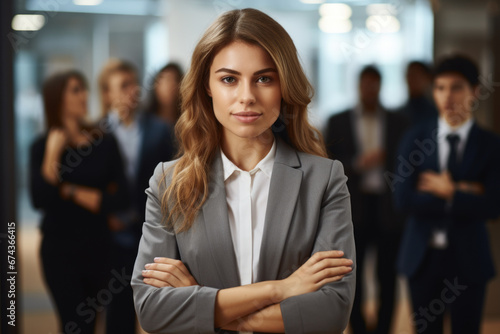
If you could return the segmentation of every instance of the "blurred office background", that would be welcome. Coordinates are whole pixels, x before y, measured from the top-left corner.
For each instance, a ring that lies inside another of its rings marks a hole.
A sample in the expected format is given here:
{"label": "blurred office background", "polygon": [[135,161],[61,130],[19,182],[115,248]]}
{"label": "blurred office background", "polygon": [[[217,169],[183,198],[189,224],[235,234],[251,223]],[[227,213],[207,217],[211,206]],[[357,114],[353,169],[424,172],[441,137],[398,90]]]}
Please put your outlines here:
{"label": "blurred office background", "polygon": [[[45,129],[40,88],[45,77],[60,70],[73,68],[81,70],[89,80],[90,88],[89,112],[92,119],[100,117],[97,83],[98,74],[108,59],[114,57],[132,61],[141,70],[142,94],[144,98],[152,88],[150,83],[153,75],[169,61],[176,61],[186,70],[189,65],[192,49],[207,26],[222,12],[236,8],[254,7],[263,10],[282,24],[292,37],[298,49],[305,70],[317,92],[309,112],[314,123],[321,128],[327,117],[354,105],[357,100],[357,81],[359,69],[368,64],[375,64],[380,68],[383,78],[380,102],[388,108],[396,108],[404,104],[408,97],[404,71],[409,61],[418,60],[430,63],[437,57],[457,51],[467,54],[479,62],[485,84],[490,94],[481,101],[476,115],[482,125],[500,133],[500,82],[500,0],[415,0],[345,1],[339,2],[315,0],[20,0],[2,2],[2,140],[2,222],[15,221],[17,225],[19,274],[17,300],[19,333],[53,333],[57,331],[54,313],[42,281],[38,257],[40,216],[31,206],[28,191],[28,154],[30,143]],[[485,313],[485,333],[500,333],[500,283],[497,279],[491,283]],[[411,333],[409,308],[405,301],[404,281],[401,288],[400,307],[393,333]],[[498,268],[500,264],[499,226],[491,225],[491,236]],[[372,295],[377,288],[369,285],[369,278],[367,282]],[[375,307],[368,301],[367,313]]]}

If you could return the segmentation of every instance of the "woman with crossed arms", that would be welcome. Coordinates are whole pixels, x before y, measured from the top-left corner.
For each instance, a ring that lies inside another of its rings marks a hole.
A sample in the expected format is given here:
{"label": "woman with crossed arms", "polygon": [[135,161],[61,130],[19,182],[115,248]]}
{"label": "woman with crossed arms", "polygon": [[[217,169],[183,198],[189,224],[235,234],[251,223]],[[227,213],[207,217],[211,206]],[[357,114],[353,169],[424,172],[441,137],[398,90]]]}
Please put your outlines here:
{"label": "woman with crossed arms", "polygon": [[321,134],[308,123],[307,108],[312,96],[312,88],[300,65],[295,47],[289,35],[276,21],[258,10],[245,9],[228,12],[219,17],[208,29],[195,48],[190,69],[181,85],[183,112],[175,128],[180,146],[179,159],[158,165],[147,189],[146,219],[132,280],[136,308],[141,325],[146,331],[156,333],[224,333],[235,331],[279,333],[342,333],[347,324],[351,310],[355,286],[354,264],[355,254],[349,195],[341,163],[327,159]]}

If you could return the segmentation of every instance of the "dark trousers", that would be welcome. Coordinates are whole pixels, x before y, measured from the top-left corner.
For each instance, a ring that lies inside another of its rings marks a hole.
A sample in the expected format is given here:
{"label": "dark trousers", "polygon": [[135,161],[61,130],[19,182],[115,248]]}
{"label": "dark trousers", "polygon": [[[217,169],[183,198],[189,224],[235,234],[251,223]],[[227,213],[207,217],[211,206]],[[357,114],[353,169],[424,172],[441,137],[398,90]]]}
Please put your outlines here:
{"label": "dark trousers", "polygon": [[45,280],[56,308],[60,323],[60,332],[67,334],[73,333],[88,334],[94,333],[96,317],[98,313],[104,310],[103,306],[109,298],[106,288],[106,283],[108,279],[109,267],[107,248],[104,244],[102,248],[91,242],[84,242],[80,243],[64,241],[58,238],[52,238],[44,237],[41,246],[41,253],[42,263]]}
{"label": "dark trousers", "polygon": [[107,309],[106,326],[106,334],[134,334],[136,331],[136,316],[133,298],[133,292],[130,283],[130,278],[132,274],[135,260],[137,255],[137,246],[125,247],[115,242],[113,243],[112,256],[111,255],[113,271],[121,274],[125,273],[127,278],[127,284],[122,287],[121,291],[115,294]]}
{"label": "dark trousers", "polygon": [[362,313],[362,303],[364,295],[363,283],[364,279],[364,268],[366,252],[369,246],[374,246],[377,252],[376,267],[376,277],[378,282],[379,294],[379,306],[377,316],[377,321],[376,334],[388,334],[391,326],[395,301],[396,279],[397,274],[395,266],[401,233],[399,228],[385,228],[378,218],[380,198],[378,195],[364,195],[363,202],[363,209],[366,213],[363,222],[354,222],[354,234],[356,246],[357,271],[356,290],[350,322],[354,334],[363,334],[367,333],[366,322]]}
{"label": "dark trousers", "polygon": [[446,312],[450,311],[452,330],[452,334],[479,334],[482,313],[484,304],[486,283],[469,283],[462,279],[455,269],[454,258],[449,250],[429,249],[423,262],[417,273],[409,279],[409,284],[413,309],[412,319],[417,333],[434,334],[443,334],[443,317]]}

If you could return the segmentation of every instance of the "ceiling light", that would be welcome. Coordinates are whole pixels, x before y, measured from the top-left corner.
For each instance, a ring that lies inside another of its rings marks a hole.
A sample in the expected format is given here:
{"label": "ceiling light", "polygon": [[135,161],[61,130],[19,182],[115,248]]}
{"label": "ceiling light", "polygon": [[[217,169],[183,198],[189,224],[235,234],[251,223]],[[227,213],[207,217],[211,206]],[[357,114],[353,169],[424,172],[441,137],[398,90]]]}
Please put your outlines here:
{"label": "ceiling light", "polygon": [[328,3],[326,4],[322,4],[319,9],[319,12],[322,17],[332,17],[338,19],[343,19],[345,20],[350,18],[352,14],[352,10],[350,6],[346,4],[338,3]]}
{"label": "ceiling light", "polygon": [[395,6],[390,4],[371,4],[366,7],[366,12],[368,16],[377,15],[393,15],[397,14],[397,10]]}
{"label": "ceiling light", "polygon": [[303,3],[308,4],[320,4],[324,2],[326,0],[299,0]]}
{"label": "ceiling light", "polygon": [[12,29],[16,31],[38,31],[44,26],[45,22],[45,18],[43,15],[31,14],[18,14],[13,17],[11,24]]}
{"label": "ceiling light", "polygon": [[73,0],[73,2],[75,5],[86,6],[95,6],[101,4],[103,0]]}
{"label": "ceiling light", "polygon": [[346,33],[352,30],[352,22],[348,19],[336,19],[329,17],[322,17],[319,21],[318,23],[319,27],[323,32],[328,33]]}

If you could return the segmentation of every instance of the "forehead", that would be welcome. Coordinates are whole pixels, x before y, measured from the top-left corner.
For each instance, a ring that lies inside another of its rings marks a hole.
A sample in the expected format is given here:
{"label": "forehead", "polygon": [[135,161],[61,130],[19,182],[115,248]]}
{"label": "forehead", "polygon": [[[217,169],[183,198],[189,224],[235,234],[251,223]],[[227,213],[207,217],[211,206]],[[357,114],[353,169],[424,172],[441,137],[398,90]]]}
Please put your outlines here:
{"label": "forehead", "polygon": [[434,83],[437,84],[453,84],[457,83],[464,84],[468,84],[468,82],[465,77],[461,74],[457,72],[444,72],[444,73],[437,75],[434,79]]}
{"label": "forehead", "polygon": [[81,79],[75,76],[73,76],[69,78],[66,85],[67,87],[72,86],[83,86],[84,84]]}
{"label": "forehead", "polygon": [[126,71],[124,71],[118,70],[110,73],[108,78],[108,82],[112,83],[113,82],[120,82],[126,80],[134,80],[137,78],[136,77],[135,73]]}
{"label": "forehead", "polygon": [[235,70],[242,69],[251,69],[253,68],[262,69],[263,66],[272,68],[276,68],[276,67],[269,53],[259,45],[247,43],[242,41],[234,41],[224,47],[216,53],[212,62],[211,67],[214,71],[222,67],[223,67]]}

